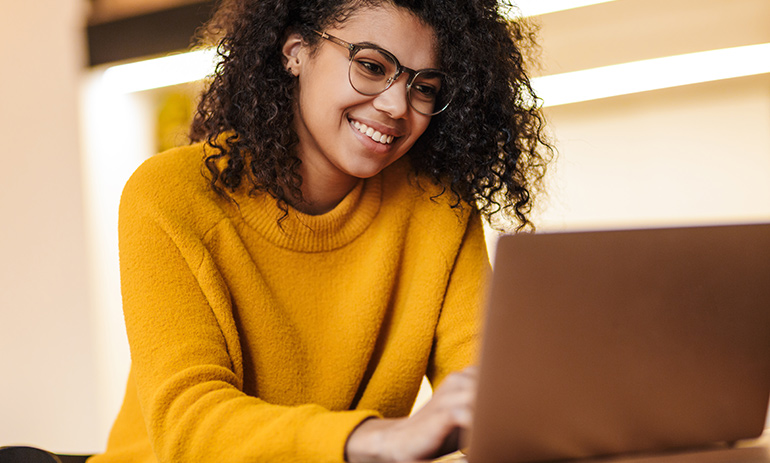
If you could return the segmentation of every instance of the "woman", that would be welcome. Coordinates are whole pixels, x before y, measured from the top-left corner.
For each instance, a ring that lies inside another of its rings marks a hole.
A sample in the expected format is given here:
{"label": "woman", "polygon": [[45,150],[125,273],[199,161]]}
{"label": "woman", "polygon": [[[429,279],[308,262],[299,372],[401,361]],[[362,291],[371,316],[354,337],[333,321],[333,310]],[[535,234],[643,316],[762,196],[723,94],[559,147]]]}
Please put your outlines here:
{"label": "woman", "polygon": [[[457,449],[456,431],[470,425],[475,379],[473,364],[484,278],[489,268],[480,216],[501,211],[527,227],[533,183],[542,176],[548,150],[518,45],[527,39],[517,24],[508,24],[490,0],[335,1],[236,0],[222,4],[209,29],[223,34],[219,46],[222,61],[199,106],[192,133],[195,144],[155,156],[138,169],[125,188],[120,213],[121,278],[132,365],[125,401],[111,434],[106,453],[92,461],[404,461],[430,458]],[[422,379],[426,373],[434,386],[434,398],[420,411],[407,419]]]}

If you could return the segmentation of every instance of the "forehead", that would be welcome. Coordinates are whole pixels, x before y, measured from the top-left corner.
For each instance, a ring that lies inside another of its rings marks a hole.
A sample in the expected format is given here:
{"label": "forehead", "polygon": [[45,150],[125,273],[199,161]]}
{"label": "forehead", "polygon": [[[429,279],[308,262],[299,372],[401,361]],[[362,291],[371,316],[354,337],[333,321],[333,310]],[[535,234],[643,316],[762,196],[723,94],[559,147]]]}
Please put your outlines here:
{"label": "forehead", "polygon": [[433,29],[424,23],[415,15],[407,9],[387,4],[375,7],[368,7],[358,10],[343,23],[327,31],[331,34],[353,43],[369,42],[389,51],[394,54],[402,65],[415,69],[438,67],[437,41]]}

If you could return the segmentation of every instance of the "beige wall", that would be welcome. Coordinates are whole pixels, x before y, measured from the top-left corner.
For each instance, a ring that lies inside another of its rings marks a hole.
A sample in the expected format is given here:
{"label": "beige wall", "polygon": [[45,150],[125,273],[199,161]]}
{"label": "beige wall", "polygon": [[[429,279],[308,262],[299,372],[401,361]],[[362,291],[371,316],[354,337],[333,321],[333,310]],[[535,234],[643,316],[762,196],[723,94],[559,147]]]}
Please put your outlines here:
{"label": "beige wall", "polygon": [[78,92],[81,64],[84,58],[81,34],[84,0],[36,0],[32,2],[3,1],[0,17],[0,137],[2,141],[2,179],[0,183],[0,257],[0,446],[16,443],[29,443],[61,451],[81,451],[101,448],[103,438],[97,428],[92,337],[91,330],[78,131]]}
{"label": "beige wall", "polygon": [[[540,219],[541,229],[596,228],[720,222],[769,221],[770,215],[770,74],[759,75],[545,108],[560,155],[550,175],[550,197]],[[622,0],[550,14],[541,18],[543,74],[560,73],[651,58],[770,42],[770,3],[766,0]]]}
{"label": "beige wall", "polygon": [[724,48],[770,42],[770,2],[762,0],[617,0],[589,7],[562,11],[543,16],[540,20],[542,36],[542,63],[546,74],[553,74],[652,58]]}
{"label": "beige wall", "polygon": [[551,179],[551,197],[543,219],[544,228],[594,228],[683,224],[770,221],[770,76],[763,75],[614,98],[605,100],[550,108],[548,114],[561,153]]}

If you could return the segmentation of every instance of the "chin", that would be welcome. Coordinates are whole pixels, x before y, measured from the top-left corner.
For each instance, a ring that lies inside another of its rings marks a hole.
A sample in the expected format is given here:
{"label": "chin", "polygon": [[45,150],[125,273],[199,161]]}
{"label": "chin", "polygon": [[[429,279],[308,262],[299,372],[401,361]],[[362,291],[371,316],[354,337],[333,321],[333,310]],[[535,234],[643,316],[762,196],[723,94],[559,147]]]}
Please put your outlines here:
{"label": "chin", "polygon": [[384,167],[376,169],[362,169],[349,172],[349,176],[350,175],[356,178],[363,179],[368,179],[374,177],[382,171]]}
{"label": "chin", "polygon": [[391,162],[384,163],[382,162],[359,162],[344,170],[351,176],[362,179],[374,177],[387,167]]}

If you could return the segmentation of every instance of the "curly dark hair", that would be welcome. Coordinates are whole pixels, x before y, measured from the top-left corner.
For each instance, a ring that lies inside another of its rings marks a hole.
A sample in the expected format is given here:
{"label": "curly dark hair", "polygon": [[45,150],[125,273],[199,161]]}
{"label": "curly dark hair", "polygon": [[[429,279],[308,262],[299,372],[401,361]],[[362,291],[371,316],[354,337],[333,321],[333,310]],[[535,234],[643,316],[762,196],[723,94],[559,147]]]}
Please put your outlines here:
{"label": "curly dark hair", "polygon": [[[429,126],[408,154],[415,172],[443,186],[445,192],[453,196],[453,205],[473,204],[491,223],[495,217],[496,227],[502,228],[506,220],[513,219],[519,229],[533,227],[528,217],[532,209],[534,192],[539,190],[546,166],[554,152],[544,133],[544,118],[540,111],[541,102],[533,91],[525,68],[526,52],[535,46],[533,29],[522,21],[508,19],[500,12],[511,7],[494,0],[223,0],[201,37],[217,40],[220,59],[215,75],[200,101],[191,129],[191,140],[206,142],[217,151],[205,159],[212,187],[220,194],[238,188],[246,177],[254,191],[270,193],[286,213],[289,197],[301,198],[300,160],[295,151],[299,139],[293,129],[293,92],[297,80],[284,68],[281,47],[289,31],[298,32],[311,47],[317,46],[320,38],[312,32],[342,23],[360,8],[377,6],[384,2],[408,9],[435,32],[440,53],[440,66],[457,83],[453,101],[445,111],[433,117]],[[225,157],[228,165],[220,170],[218,159]]]}

